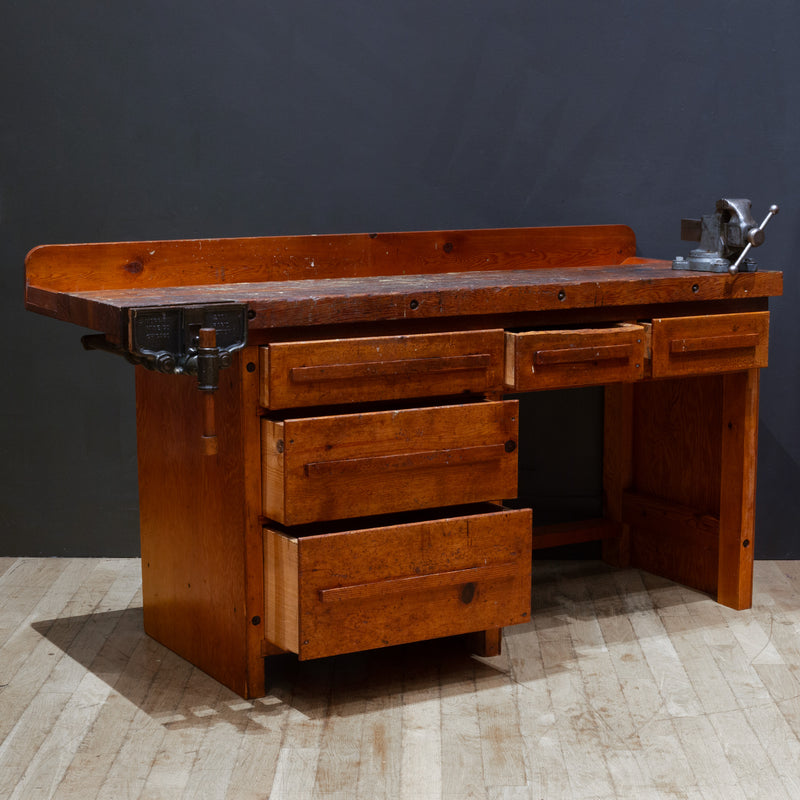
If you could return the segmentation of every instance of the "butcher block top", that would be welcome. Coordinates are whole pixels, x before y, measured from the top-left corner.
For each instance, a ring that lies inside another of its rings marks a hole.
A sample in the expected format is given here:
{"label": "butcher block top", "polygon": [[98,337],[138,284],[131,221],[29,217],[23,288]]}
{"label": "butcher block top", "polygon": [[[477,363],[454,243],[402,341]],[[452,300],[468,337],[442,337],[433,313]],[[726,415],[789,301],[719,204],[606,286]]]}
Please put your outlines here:
{"label": "butcher block top", "polygon": [[746,301],[782,293],[782,273],[771,271],[730,274],[675,270],[670,262],[636,257],[635,235],[626,225],[527,228],[134,242],[39,246],[26,259],[26,308],[105,333],[112,341],[124,339],[130,309],[205,303],[247,303],[250,330],[398,320],[542,314],[542,320],[566,310],[655,307],[676,303],[693,307],[720,301]]}

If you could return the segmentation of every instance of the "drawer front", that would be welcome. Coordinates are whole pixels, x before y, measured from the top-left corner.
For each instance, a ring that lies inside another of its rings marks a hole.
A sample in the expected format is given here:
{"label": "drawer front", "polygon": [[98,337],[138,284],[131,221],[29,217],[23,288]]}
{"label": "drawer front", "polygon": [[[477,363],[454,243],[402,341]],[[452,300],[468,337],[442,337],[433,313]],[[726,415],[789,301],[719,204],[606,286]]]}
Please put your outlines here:
{"label": "drawer front", "polygon": [[468,393],[480,393],[503,390],[503,330],[485,330],[460,332],[280,343],[260,348],[261,368],[261,405],[272,409]]}
{"label": "drawer front", "polygon": [[506,386],[516,391],[595,385],[640,380],[644,375],[645,329],[641,325],[625,323],[604,328],[506,333]]}
{"label": "drawer front", "polygon": [[530,618],[531,584],[531,511],[506,510],[453,518],[297,538],[266,528],[264,533],[266,602],[265,615],[267,639],[283,649],[300,654],[300,658],[314,658],[505,626],[526,621]]}
{"label": "drawer front", "polygon": [[265,516],[288,525],[515,497],[517,489],[517,401],[498,401],[392,411],[280,420],[262,420],[263,504]]}
{"label": "drawer front", "polygon": [[735,371],[767,366],[768,346],[769,311],[689,317],[654,319],[652,330],[652,373],[654,378],[663,377]]}

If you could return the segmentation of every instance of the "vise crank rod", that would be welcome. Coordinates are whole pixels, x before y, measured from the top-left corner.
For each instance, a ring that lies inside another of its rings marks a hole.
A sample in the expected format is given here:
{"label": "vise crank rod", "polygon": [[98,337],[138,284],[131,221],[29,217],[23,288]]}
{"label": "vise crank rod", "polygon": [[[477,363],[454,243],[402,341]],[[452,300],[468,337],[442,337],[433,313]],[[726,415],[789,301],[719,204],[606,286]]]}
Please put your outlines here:
{"label": "vise crank rod", "polygon": [[219,371],[231,365],[233,353],[247,345],[247,305],[242,303],[219,303],[211,305],[183,305],[129,309],[125,345],[119,345],[108,341],[103,334],[84,336],[82,341],[84,348],[102,350],[122,356],[131,363],[166,374],[189,374],[197,377],[198,387],[203,396],[203,431],[201,437],[205,453],[212,456],[219,451],[216,433],[214,392],[219,388]]}
{"label": "vise crank rod", "polygon": [[764,240],[764,236],[763,231],[770,219],[779,212],[779,205],[771,205],[765,218],[757,228],[753,228],[748,232],[747,237],[748,242],[745,248],[743,249],[738,258],[729,268],[729,271],[732,275],[737,273],[740,265],[751,248],[761,245]]}

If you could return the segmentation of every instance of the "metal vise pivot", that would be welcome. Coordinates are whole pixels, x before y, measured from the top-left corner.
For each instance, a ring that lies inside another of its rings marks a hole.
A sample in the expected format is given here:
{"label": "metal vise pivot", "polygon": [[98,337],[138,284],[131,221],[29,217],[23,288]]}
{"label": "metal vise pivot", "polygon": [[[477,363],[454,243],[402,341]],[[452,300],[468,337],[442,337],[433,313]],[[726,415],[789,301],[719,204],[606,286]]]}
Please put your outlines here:
{"label": "metal vise pivot", "polygon": [[686,241],[697,241],[701,245],[690,253],[688,259],[678,255],[673,261],[673,269],[705,271],[735,274],[740,271],[753,272],[757,270],[757,264],[747,256],[751,248],[760,246],[764,240],[764,228],[768,222],[779,210],[778,205],[772,205],[767,215],[760,225],[756,225],[751,213],[751,201],[747,199],[730,199],[724,198],[717,201],[715,214],[705,215],[700,219],[681,219],[681,240]]}

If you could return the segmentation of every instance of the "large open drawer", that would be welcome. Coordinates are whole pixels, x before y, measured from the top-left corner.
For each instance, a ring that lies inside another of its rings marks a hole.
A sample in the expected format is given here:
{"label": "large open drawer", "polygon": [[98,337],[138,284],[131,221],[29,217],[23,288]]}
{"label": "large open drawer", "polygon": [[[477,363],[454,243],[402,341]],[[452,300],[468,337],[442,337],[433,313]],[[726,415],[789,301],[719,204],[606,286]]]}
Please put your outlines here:
{"label": "large open drawer", "polygon": [[287,526],[297,524],[516,497],[517,471],[518,401],[496,401],[281,420],[262,419],[263,505],[265,515]]}
{"label": "large open drawer", "polygon": [[264,532],[266,638],[271,643],[307,659],[506,626],[529,620],[531,595],[531,511],[497,509],[483,513],[301,537],[267,527]]}

